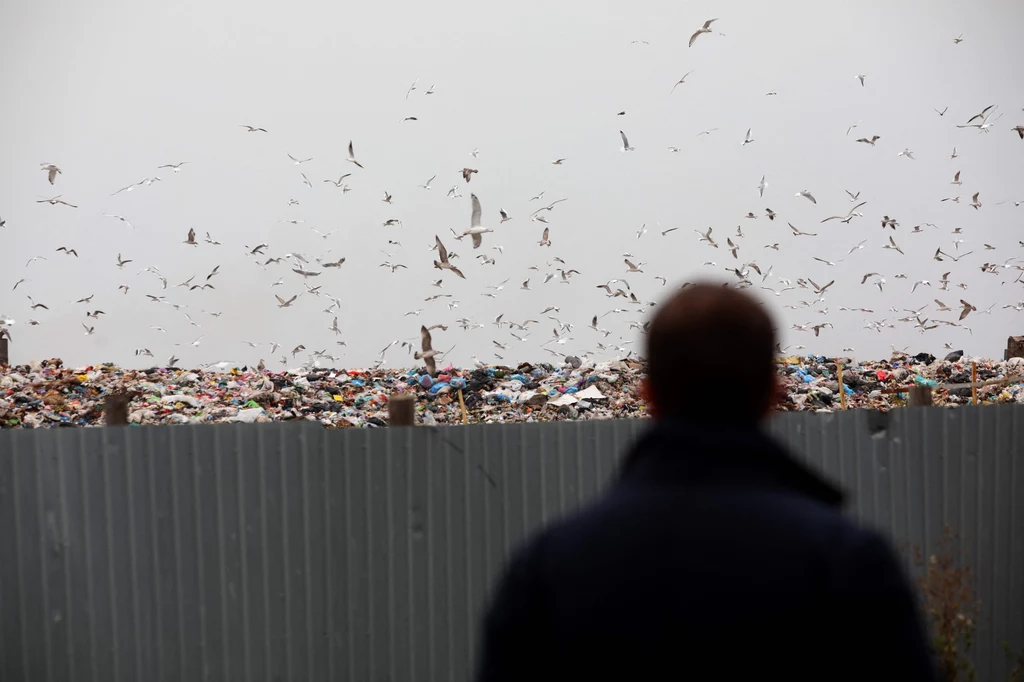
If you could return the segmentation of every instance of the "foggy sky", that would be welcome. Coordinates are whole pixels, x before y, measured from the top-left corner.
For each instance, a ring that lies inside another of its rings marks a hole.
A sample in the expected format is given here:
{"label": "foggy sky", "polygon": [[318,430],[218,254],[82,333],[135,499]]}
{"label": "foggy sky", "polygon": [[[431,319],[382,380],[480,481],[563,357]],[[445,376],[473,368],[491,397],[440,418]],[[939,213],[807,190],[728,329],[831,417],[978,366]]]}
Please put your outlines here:
{"label": "foggy sky", "polygon": [[[808,288],[774,296],[753,272],[754,292],[770,305],[784,345],[804,344],[809,352],[886,358],[892,346],[941,354],[944,342],[973,355],[1000,357],[1008,335],[1024,332],[1024,317],[1000,307],[1024,298],[1017,270],[981,273],[980,264],[1023,258],[1024,147],[1011,127],[1023,124],[1021,3],[867,2],[841,11],[836,3],[521,2],[492,8],[475,2],[361,4],[240,2],[138,3],[117,0],[85,6],[65,1],[5,5],[0,11],[0,89],[4,94],[0,188],[0,312],[14,318],[12,361],[61,356],[71,366],[111,361],[130,366],[161,364],[174,353],[190,366],[225,360],[281,367],[279,358],[293,347],[328,351],[344,366],[367,366],[392,339],[419,342],[419,325],[448,324],[433,340],[453,362],[547,360],[556,322],[539,313],[550,304],[573,330],[556,352],[614,357],[597,342],[641,352],[642,339],[629,323],[647,320],[650,311],[594,287],[622,277],[645,305],[702,276],[737,282],[727,268],[754,262],[774,274],[764,284],[781,291],[779,278],[836,281],[819,304],[794,311],[783,306],[816,299]],[[265,242],[268,256],[304,253],[320,276],[307,281],[343,301],[341,309],[327,314],[328,297],[310,295],[288,262],[261,268],[246,249]],[[962,297],[979,308],[964,321],[972,330],[942,326],[925,334],[895,319],[927,304],[921,318],[956,320]],[[470,192],[478,194],[488,228],[480,250],[451,236],[469,227]],[[452,251],[467,280],[432,268],[434,234]],[[999,104],[990,133],[955,128],[990,104]],[[536,320],[523,344],[491,323],[500,312],[506,321]],[[860,192],[864,216],[847,224],[819,221],[853,207],[844,191]],[[537,246],[544,225],[529,218],[540,205],[568,197],[548,213],[552,248]],[[194,274],[200,284],[217,264],[212,291],[174,287]],[[389,367],[414,364],[407,351],[394,347],[385,355]],[[936,248],[970,255],[957,263],[932,261]],[[689,49],[689,35],[712,16],[720,20]],[[52,188],[38,167],[43,161],[63,168]],[[329,250],[324,260],[348,259],[339,270],[324,270],[311,260]],[[886,276],[884,292],[859,280],[873,270]],[[789,326],[828,321],[818,338]],[[323,180],[351,172],[348,194]],[[278,309],[274,295],[302,294],[292,308]],[[118,189],[155,175],[162,181],[111,196]],[[883,317],[897,326],[879,333],[862,326]],[[34,203],[57,194],[80,208]],[[624,253],[642,265],[643,274],[625,274]],[[598,322],[608,336],[587,328],[593,315],[618,309]],[[345,162],[350,138],[364,170]],[[454,320],[465,317],[486,327],[463,332]],[[710,225],[720,249],[697,242]],[[165,291],[155,275],[138,271],[155,265],[169,281]],[[579,270],[568,285],[559,283],[558,268]],[[900,221],[895,232],[879,225],[883,213]],[[741,245],[737,261],[725,249],[728,236]],[[459,174],[464,165],[480,170],[467,185]],[[165,296],[183,309],[149,301],[145,294]],[[190,226],[197,231],[198,248],[182,243]],[[794,238],[786,222],[819,236]],[[906,255],[882,249],[891,234]],[[950,291],[938,291],[938,279],[951,270]],[[157,165],[189,161],[177,175]],[[620,128],[636,151],[620,152]],[[78,259],[54,252],[59,245],[77,249]],[[135,348],[151,348],[155,359],[134,357]],[[839,311],[840,306],[871,308],[873,314]],[[981,191],[981,210],[968,206],[973,192]],[[756,190],[763,173],[769,185],[762,200]],[[242,124],[265,127],[270,133],[247,133]],[[286,154],[315,160],[296,167]],[[937,314],[935,297],[955,310]],[[875,148],[854,142],[878,134]],[[480,265],[478,253],[497,259],[496,265]],[[335,314],[343,336],[327,331]],[[818,204],[793,195],[810,189]],[[393,275],[381,262],[406,264]],[[50,307],[31,311],[27,296]],[[435,174],[432,191],[416,188]],[[133,229],[103,213],[124,215]],[[119,270],[117,253],[134,262]],[[499,225],[499,207],[514,218]],[[748,127],[755,142],[740,146]],[[202,243],[206,231],[222,245]],[[445,198],[455,184],[463,197]],[[949,184],[960,169],[963,186]],[[669,90],[690,69],[686,84]],[[897,156],[908,147],[917,160]]]}

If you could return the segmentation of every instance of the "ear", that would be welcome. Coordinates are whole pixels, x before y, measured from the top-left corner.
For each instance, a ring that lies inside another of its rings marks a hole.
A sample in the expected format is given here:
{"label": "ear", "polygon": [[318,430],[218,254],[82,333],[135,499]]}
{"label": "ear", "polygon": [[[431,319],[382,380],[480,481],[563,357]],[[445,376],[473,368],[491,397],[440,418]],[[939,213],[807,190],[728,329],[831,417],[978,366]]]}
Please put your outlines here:
{"label": "ear", "polygon": [[654,394],[648,379],[644,378],[640,383],[639,389],[641,397],[646,404],[646,411],[651,417],[657,419],[659,415],[659,412],[657,404],[654,398]]}

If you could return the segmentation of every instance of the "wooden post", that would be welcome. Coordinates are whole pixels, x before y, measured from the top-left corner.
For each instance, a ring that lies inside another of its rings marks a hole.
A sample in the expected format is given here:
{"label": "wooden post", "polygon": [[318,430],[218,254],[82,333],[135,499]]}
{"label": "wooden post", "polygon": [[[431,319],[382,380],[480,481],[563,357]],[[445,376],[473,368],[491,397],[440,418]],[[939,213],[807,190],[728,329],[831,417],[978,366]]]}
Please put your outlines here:
{"label": "wooden post", "polygon": [[972,405],[978,405],[977,371],[977,367],[976,362],[971,362],[972,370],[972,385],[971,389],[972,395]]}
{"label": "wooden post", "polygon": [[0,330],[0,365],[9,365],[9,355],[8,340],[4,331]]}
{"label": "wooden post", "polygon": [[463,393],[461,389],[459,389],[458,394],[462,416],[462,420],[463,424],[467,424],[468,422],[467,412],[464,399]]}
{"label": "wooden post", "polygon": [[847,406],[845,394],[845,387],[843,381],[843,368],[842,364],[837,362],[837,376],[842,410],[846,410]]}
{"label": "wooden post", "polygon": [[389,426],[413,426],[415,422],[415,397],[410,393],[391,394],[388,403]]}
{"label": "wooden post", "polygon": [[128,406],[132,396],[129,394],[111,394],[106,397],[104,403],[104,412],[105,422],[107,426],[123,426],[128,425]]}
{"label": "wooden post", "polygon": [[911,387],[909,392],[910,406],[915,407],[932,406],[932,389],[928,386],[916,385]]}

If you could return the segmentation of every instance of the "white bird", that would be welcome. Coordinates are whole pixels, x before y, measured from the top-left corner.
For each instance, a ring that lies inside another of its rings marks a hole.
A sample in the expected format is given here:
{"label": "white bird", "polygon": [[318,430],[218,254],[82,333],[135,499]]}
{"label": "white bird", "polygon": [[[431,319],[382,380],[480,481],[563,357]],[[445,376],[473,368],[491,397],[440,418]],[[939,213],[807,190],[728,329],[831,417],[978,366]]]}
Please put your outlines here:
{"label": "white bird", "polygon": [[436,174],[421,185],[416,186],[427,190],[429,190],[432,188],[430,186],[432,181],[436,178]]}
{"label": "white bird", "polygon": [[815,199],[809,190],[805,189],[797,192],[795,196],[799,197],[803,197],[815,204],[817,203]]}
{"label": "white bird", "polygon": [[542,237],[538,243],[538,245],[542,246],[546,246],[551,247],[551,242],[549,238],[549,228],[545,227],[542,234]]}
{"label": "white bird", "polygon": [[755,141],[751,136],[751,130],[753,129],[748,128],[748,130],[741,145],[744,146]]}
{"label": "white bird", "polygon": [[312,157],[304,159],[299,159],[295,157],[288,153],[287,156],[293,161],[295,165],[300,165],[307,162],[314,160]]}
{"label": "white bird", "polygon": [[916,160],[912,152],[909,148],[905,148],[902,152],[898,153],[899,158],[904,156],[912,160]]}
{"label": "white bird", "polygon": [[691,47],[699,36],[704,33],[710,33],[711,31],[710,27],[714,22],[718,20],[717,18],[706,20],[703,25],[693,33],[689,40],[688,47]]}
{"label": "white bird", "polygon": [[677,86],[681,84],[685,84],[685,81],[688,76],[693,73],[693,69],[687,73],[675,83],[670,91],[670,95],[675,90]]}
{"label": "white bird", "polygon": [[187,161],[183,161],[176,164],[167,164],[158,166],[157,169],[171,169],[174,174],[178,173],[183,165],[191,163]]}
{"label": "white bird", "polygon": [[701,239],[698,241],[709,243],[713,248],[718,248],[718,244],[712,239],[711,235],[713,228],[709,227],[706,233],[702,233],[698,230],[694,230],[701,235]]}
{"label": "white bird", "polygon": [[293,302],[297,299],[297,295],[293,295],[291,298],[286,301],[279,296],[274,295],[278,302],[278,307],[281,308],[290,307]]}
{"label": "white bird", "polygon": [[45,164],[41,164],[41,170],[44,170],[48,172],[47,176],[48,180],[51,185],[55,184],[55,179],[57,174],[62,174],[62,170],[54,164],[47,163]]}
{"label": "white bird", "polygon": [[634,147],[630,146],[627,138],[624,132],[621,130],[619,130],[622,141],[622,146],[620,150],[621,152],[634,151],[635,149]]}
{"label": "white bird", "polygon": [[123,217],[119,215],[109,214],[104,213],[103,216],[106,217],[110,217],[115,218],[122,222],[123,222],[133,229],[135,229],[135,226],[131,224],[128,220]]}
{"label": "white bird", "polygon": [[763,197],[764,192],[768,185],[765,179],[765,175],[762,175],[761,179],[758,185],[759,197]]}
{"label": "white bird", "polygon": [[474,250],[482,245],[482,234],[492,232],[492,229],[481,227],[481,216],[482,212],[479,200],[475,194],[471,194],[472,209],[471,214],[471,225],[469,229],[464,232],[462,236],[471,236]]}
{"label": "white bird", "polygon": [[360,168],[364,168],[355,157],[354,152],[353,142],[350,140],[348,147],[348,156],[347,160],[355,165]]}
{"label": "white bird", "polygon": [[862,87],[864,87],[864,83],[866,76],[866,74],[858,74],[858,75],[854,77],[859,80]]}

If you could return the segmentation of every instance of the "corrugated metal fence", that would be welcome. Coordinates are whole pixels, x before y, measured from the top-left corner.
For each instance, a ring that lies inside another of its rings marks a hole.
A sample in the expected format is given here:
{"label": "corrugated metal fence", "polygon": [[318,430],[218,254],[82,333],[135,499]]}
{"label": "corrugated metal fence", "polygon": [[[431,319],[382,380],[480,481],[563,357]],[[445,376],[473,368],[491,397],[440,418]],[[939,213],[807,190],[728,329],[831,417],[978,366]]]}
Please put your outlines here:
{"label": "corrugated metal fence", "polygon": [[[310,424],[84,429],[0,432],[0,681],[243,680],[467,680],[472,669],[478,618],[508,551],[530,531],[593,497],[615,471],[620,454],[645,424],[639,420],[574,423],[331,431]],[[963,535],[983,604],[976,653],[981,680],[1005,680],[1008,667],[1001,642],[1024,643],[1024,467],[1024,412],[1012,405],[975,409],[780,415],[770,425],[775,434],[854,495],[854,513],[890,533],[899,546],[933,547],[947,524]]]}

